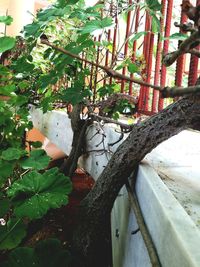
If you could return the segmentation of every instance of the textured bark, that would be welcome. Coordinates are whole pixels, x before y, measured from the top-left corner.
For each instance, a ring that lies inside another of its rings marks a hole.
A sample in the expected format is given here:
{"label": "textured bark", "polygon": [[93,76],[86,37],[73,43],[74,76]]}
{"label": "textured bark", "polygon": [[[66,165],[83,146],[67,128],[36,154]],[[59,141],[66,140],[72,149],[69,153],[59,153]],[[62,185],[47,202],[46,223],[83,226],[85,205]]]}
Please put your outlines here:
{"label": "textured bark", "polygon": [[81,266],[94,267],[105,267],[110,266],[110,257],[111,253],[110,238],[110,213],[114,202],[121,188],[125,183],[127,179],[137,166],[140,161],[154,148],[163,141],[185,129],[188,128],[200,129],[200,98],[199,94],[194,96],[186,97],[169,106],[161,112],[149,118],[140,124],[135,126],[128,137],[119,147],[98,179],[94,187],[83,201],[80,208],[80,223],[74,238],[74,247],[78,254],[82,256]]}
{"label": "textured bark", "polygon": [[83,106],[82,104],[78,104],[74,106],[72,113],[70,113],[71,122],[71,126],[73,131],[73,135],[72,148],[69,156],[67,159],[62,165],[60,169],[61,173],[62,172],[71,178],[77,168],[77,164],[79,157],[83,154],[85,146],[85,133],[90,122],[86,120],[82,120],[80,119],[80,115],[82,111]]}

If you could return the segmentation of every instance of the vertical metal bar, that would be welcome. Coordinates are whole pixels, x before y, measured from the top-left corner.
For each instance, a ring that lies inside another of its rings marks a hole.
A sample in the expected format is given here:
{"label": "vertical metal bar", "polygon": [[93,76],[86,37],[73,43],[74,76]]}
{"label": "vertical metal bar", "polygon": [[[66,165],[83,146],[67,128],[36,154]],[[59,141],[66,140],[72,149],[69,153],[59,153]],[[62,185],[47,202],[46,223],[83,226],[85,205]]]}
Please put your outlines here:
{"label": "vertical metal bar", "polygon": [[[148,61],[147,70],[147,78],[146,80],[149,84],[151,80],[152,65],[153,53],[154,39],[154,35],[151,31],[150,36],[149,45],[149,49]],[[145,111],[149,111],[149,97],[150,89],[151,88],[147,87],[145,89],[145,104],[144,109]]]}
{"label": "vertical metal bar", "polygon": [[[138,105],[138,110],[142,112],[143,110],[144,112],[145,100],[145,88],[146,87],[142,86],[140,88],[139,100]],[[147,54],[148,56],[149,46],[149,36],[148,34],[144,37],[143,50],[143,54],[146,61],[146,66],[148,63],[148,58]],[[150,23],[149,16],[148,12],[146,12],[145,30],[145,31],[149,31],[150,27]],[[146,68],[145,71],[143,74],[146,75]]]}
{"label": "vertical metal bar", "polygon": [[[176,65],[175,83],[176,86],[182,86],[182,80],[183,76],[184,66],[185,55],[182,55],[178,57]],[[180,23],[181,25],[186,22],[187,22],[187,17],[181,10],[181,18]],[[186,33],[181,29],[180,29],[180,33]],[[178,43],[178,47],[180,46],[181,42],[180,40]]]}
{"label": "vertical metal bar", "polygon": [[[96,67],[95,70],[94,86],[93,93],[93,102],[95,102],[96,98],[96,92],[97,94],[96,90],[97,86],[98,73],[98,69],[100,68]],[[99,61],[99,54],[100,56],[99,45],[97,48],[97,57],[96,62],[98,65]],[[98,40],[99,43],[101,40],[101,35],[99,35]]]}
{"label": "vertical metal bar", "polygon": [[[117,15],[116,13],[115,21],[115,25],[113,37],[113,44],[112,53],[111,66],[112,66],[115,59],[116,48],[117,36],[118,20]],[[113,78],[111,76],[110,78],[110,84],[112,84],[112,82]]]}
{"label": "vertical metal bar", "polygon": [[[128,39],[130,32],[130,27],[131,15],[131,11],[128,11],[127,17],[126,32],[125,38],[124,53],[124,58],[126,58],[128,53]],[[125,82],[123,79],[121,82],[121,93],[124,93],[125,83]],[[123,67],[122,72],[123,75],[127,74],[126,73],[126,67]],[[132,0],[129,0],[129,6],[132,5]]]}
{"label": "vertical metal bar", "polygon": [[[93,91],[92,86],[93,88],[93,76],[94,70],[94,66],[93,65],[91,66],[90,77],[89,86],[92,91]],[[94,42],[96,42],[96,37],[94,37]],[[95,49],[95,44],[94,47]]]}
{"label": "vertical metal bar", "polygon": [[[137,33],[138,31],[139,24],[140,12],[140,8],[137,4],[136,9],[135,27],[134,32]],[[132,62],[135,62],[136,56],[137,42],[136,39],[133,43],[132,56]],[[132,95],[132,87],[133,83],[131,81],[129,84],[129,95]],[[131,73],[130,77],[132,78],[134,77],[133,73]],[[137,3],[139,2],[138,0]]]}
{"label": "vertical metal bar", "polygon": [[[105,59],[105,65],[107,68],[109,61],[109,49],[107,49]],[[109,28],[108,33],[108,38],[107,39],[109,43],[111,39],[111,31]],[[103,84],[105,87],[106,83],[106,79],[104,79],[104,82]]]}
{"label": "vertical metal bar", "polygon": [[[167,12],[166,16],[165,29],[165,37],[169,37],[170,35],[171,26],[172,16],[173,4],[173,0],[168,0]],[[166,74],[167,72],[166,67],[163,63],[161,69],[161,86],[165,86],[166,80]],[[163,48],[163,52],[165,55],[168,51],[169,45],[169,40],[165,38]],[[160,95],[159,99],[158,108],[159,111],[163,109],[163,106],[164,102]]]}
{"label": "vertical metal bar", "polygon": [[[164,21],[166,10],[166,0],[162,0],[161,4],[162,6],[161,13],[162,15],[160,19],[160,27],[161,31],[159,35],[158,34],[157,48],[156,55],[155,70],[154,81],[154,85],[159,85],[160,79],[161,58],[162,48],[162,38],[164,30]],[[152,108],[151,110],[153,113],[157,112],[157,108],[159,93],[157,90],[153,90]]]}
{"label": "vertical metal bar", "polygon": [[[197,56],[193,55],[191,55],[190,60],[190,66],[189,70],[188,83],[189,86],[195,85],[196,82],[198,77],[198,66],[199,60]],[[197,0],[196,3],[196,5],[200,5],[200,0]],[[200,50],[200,46],[199,45],[196,49]]]}

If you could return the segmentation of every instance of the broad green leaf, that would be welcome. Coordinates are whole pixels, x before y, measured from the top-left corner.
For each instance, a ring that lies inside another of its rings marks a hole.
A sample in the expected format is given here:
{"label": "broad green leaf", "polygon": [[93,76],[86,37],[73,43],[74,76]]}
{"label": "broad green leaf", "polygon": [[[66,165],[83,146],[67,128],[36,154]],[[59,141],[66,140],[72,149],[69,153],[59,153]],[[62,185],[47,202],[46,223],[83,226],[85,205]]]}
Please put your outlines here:
{"label": "broad green leaf", "polygon": [[25,247],[20,247],[18,248],[17,248],[10,253],[8,261],[1,263],[0,262],[0,267],[42,267],[44,266],[40,266],[37,260],[37,258],[35,254],[34,255],[34,250],[33,248]]}
{"label": "broad green leaf", "polygon": [[179,33],[175,33],[171,35],[171,36],[163,38],[163,39],[178,40],[184,40],[188,38],[188,35],[187,34]]}
{"label": "broad green leaf", "polygon": [[0,95],[3,95],[8,96],[16,90],[16,86],[13,84],[10,85],[0,86]]}
{"label": "broad green leaf", "polygon": [[152,11],[151,10],[150,14],[152,17],[152,32],[155,33],[160,32],[160,21],[157,17],[155,13]]}
{"label": "broad green leaf", "polygon": [[10,16],[0,16],[0,23],[6,23],[4,24],[9,25],[13,22],[13,18]]}
{"label": "broad green leaf", "polygon": [[10,147],[12,148],[9,148],[3,151],[0,157],[1,158],[4,160],[10,161],[20,159],[21,157],[26,155],[26,151],[18,148]]}
{"label": "broad green leaf", "polygon": [[16,42],[15,38],[6,36],[2,37],[0,37],[0,53],[2,53],[13,48],[15,46],[15,42]]}
{"label": "broad green leaf", "polygon": [[41,35],[44,27],[42,27],[42,23],[36,22],[34,22],[34,23],[26,25],[24,28],[25,33],[26,37],[33,36],[37,38],[38,37]]}
{"label": "broad green leaf", "polygon": [[65,1],[67,5],[71,5],[75,4],[81,0],[67,0]]}
{"label": "broad green leaf", "polygon": [[159,1],[157,0],[146,0],[146,3],[149,8],[154,11],[160,11],[161,9],[161,5]]}
{"label": "broad green leaf", "polygon": [[134,35],[134,37],[129,41],[132,43],[137,40],[141,37],[146,35],[147,33],[147,31],[142,31],[144,32],[139,32]]}
{"label": "broad green leaf", "polygon": [[62,17],[66,12],[66,7],[65,9],[61,8],[54,8],[56,7],[52,8],[45,9],[38,13],[37,18],[41,21],[49,21],[55,18],[56,17]]}
{"label": "broad green leaf", "polygon": [[[14,105],[19,107],[23,105],[29,101],[28,97],[21,95],[13,95],[12,97],[8,102],[9,104]],[[26,114],[25,112],[24,115]]]}
{"label": "broad green leaf", "polygon": [[99,96],[102,97],[108,95],[110,95],[114,93],[114,89],[113,85],[106,85],[98,89]]}
{"label": "broad green leaf", "polygon": [[130,73],[134,73],[138,72],[138,66],[137,65],[133,63],[129,63],[128,68],[128,70]]}
{"label": "broad green leaf", "polygon": [[29,169],[41,170],[47,167],[49,163],[51,158],[48,156],[47,155],[45,151],[41,149],[37,149],[39,150],[32,150],[29,157],[26,159],[21,160],[20,165],[21,165],[23,169]]}
{"label": "broad green leaf", "polygon": [[64,7],[68,5],[73,5],[80,1],[81,0],[59,0],[57,1],[58,3],[59,8],[60,7]]}
{"label": "broad green leaf", "polygon": [[[35,253],[37,256],[39,260],[40,264],[40,266],[57,267],[67,267],[69,263],[70,257],[69,252],[68,252],[62,248],[62,244],[61,244],[60,240],[54,239],[48,239],[38,243],[35,249]],[[51,255],[51,257],[48,256]]]}
{"label": "broad green leaf", "polygon": [[60,173],[56,167],[47,171],[42,174],[35,171],[30,172],[24,176],[22,180],[16,181],[10,188],[7,192],[9,197],[11,197],[15,209],[14,210],[15,214],[19,217],[27,217],[31,219],[35,219],[40,218],[51,208],[57,208],[68,203],[68,194],[71,192],[72,186],[69,178]]}
{"label": "broad green leaf", "polygon": [[25,226],[20,219],[10,219],[5,226],[0,226],[0,249],[10,249],[14,248],[21,243],[22,239],[25,237],[26,233],[26,228]]}
{"label": "broad green leaf", "polygon": [[108,27],[112,25],[112,18],[107,18],[109,17],[105,18],[101,20],[94,20],[87,22],[81,31],[82,34],[91,33],[96,30],[102,29],[106,27]]}
{"label": "broad green leaf", "polygon": [[7,261],[3,263],[0,264],[0,267],[69,267],[70,256],[68,252],[69,251],[67,251],[63,249],[60,241],[56,239],[46,239],[48,240],[41,241],[37,244],[35,248],[21,247],[17,248],[11,252]]}
{"label": "broad green leaf", "polygon": [[0,160],[0,188],[2,187],[7,180],[11,175],[13,173],[14,165],[13,163],[7,162],[6,161]]}
{"label": "broad green leaf", "polygon": [[10,201],[7,199],[0,199],[0,218],[4,217],[9,210],[10,205]]}
{"label": "broad green leaf", "polygon": [[84,97],[91,96],[92,94],[92,92],[88,89],[80,90],[80,88],[76,87],[72,87],[62,92],[62,96],[61,97],[63,101],[69,102],[73,105],[74,105],[81,102],[84,98]]}
{"label": "broad green leaf", "polygon": [[15,71],[19,73],[23,73],[32,72],[34,69],[35,65],[31,63],[29,63],[25,57],[21,57],[23,58],[19,58],[12,67]]}

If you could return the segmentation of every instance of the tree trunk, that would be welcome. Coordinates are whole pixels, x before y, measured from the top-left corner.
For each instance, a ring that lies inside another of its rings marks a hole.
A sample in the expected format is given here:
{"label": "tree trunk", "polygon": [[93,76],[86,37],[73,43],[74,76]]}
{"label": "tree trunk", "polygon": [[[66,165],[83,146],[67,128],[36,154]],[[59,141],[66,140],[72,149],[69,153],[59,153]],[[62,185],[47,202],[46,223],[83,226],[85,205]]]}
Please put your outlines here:
{"label": "tree trunk", "polygon": [[110,215],[113,204],[121,188],[125,183],[127,179],[139,163],[145,156],[148,153],[160,143],[187,128],[200,129],[200,98],[199,94],[194,96],[186,97],[169,106],[159,113],[149,118],[140,124],[135,126],[128,137],[119,147],[98,179],[94,187],[82,202],[80,208],[80,221],[79,226],[74,236],[74,247],[80,257],[81,254],[81,262],[80,266],[93,267],[106,267],[111,265],[110,259],[111,255],[110,236]]}

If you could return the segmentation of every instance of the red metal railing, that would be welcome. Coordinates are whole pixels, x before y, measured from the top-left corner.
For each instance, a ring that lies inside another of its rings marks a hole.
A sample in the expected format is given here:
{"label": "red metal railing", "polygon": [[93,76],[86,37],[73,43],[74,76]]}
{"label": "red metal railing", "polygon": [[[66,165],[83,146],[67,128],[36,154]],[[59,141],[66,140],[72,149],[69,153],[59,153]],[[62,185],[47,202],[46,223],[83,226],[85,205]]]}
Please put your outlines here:
{"label": "red metal railing", "polygon": [[[112,51],[109,49],[105,50],[105,58],[104,62],[106,66],[112,67],[112,68],[121,63],[120,61],[130,58],[132,62],[138,63],[138,58],[136,55],[137,51],[143,59],[146,65],[141,71],[141,78],[148,83],[153,83],[154,85],[169,86],[175,85],[180,86],[185,85],[187,77],[184,66],[189,65],[188,80],[188,85],[194,85],[197,79],[198,71],[198,58],[192,54],[190,64],[187,63],[188,58],[184,55],[179,57],[176,63],[170,68],[170,72],[162,63],[162,55],[175,50],[170,48],[171,42],[168,37],[173,33],[177,32],[178,28],[174,28],[174,23],[175,21],[181,24],[185,23],[187,19],[186,15],[181,12],[181,8],[182,0],[178,2],[171,0],[161,0],[162,7],[161,11],[162,15],[160,21],[160,31],[158,34],[154,34],[152,30],[152,18],[148,12],[148,10],[140,9],[139,1],[127,0],[127,5],[129,9],[126,20],[125,30],[121,25],[121,22],[117,12],[112,11],[117,7],[113,7],[113,0],[111,6],[111,11],[115,26],[111,29],[107,30],[106,35],[107,40],[112,44]],[[148,87],[135,85],[133,82],[126,82],[122,80],[115,81],[120,84],[122,93],[138,95],[138,113],[151,115],[163,109],[167,103],[161,98],[159,92]],[[131,46],[128,39],[131,34],[140,32],[143,31],[147,32],[147,34],[134,41]],[[122,74],[134,77],[135,75],[128,72],[126,65],[122,69]],[[176,14],[180,14],[180,18],[177,17],[173,18],[173,10],[176,10]],[[95,96],[97,92],[96,84],[93,84],[94,94]],[[102,80],[102,85],[106,85],[108,79]],[[97,63],[99,60],[99,50],[97,47]],[[173,9],[174,5],[179,6],[180,10]],[[94,81],[98,81],[97,80],[92,73],[91,78]],[[110,76],[109,82],[110,84],[115,80]],[[120,40],[121,36],[125,31],[124,40]],[[122,51],[119,51],[119,47],[123,44]],[[181,42],[179,40],[177,47],[177,49]],[[200,5],[200,0],[195,2]],[[181,29],[180,33],[184,33]],[[134,8],[130,8],[134,5]],[[173,45],[175,44],[173,40]]]}

